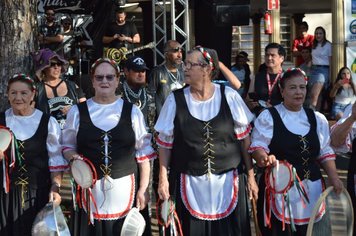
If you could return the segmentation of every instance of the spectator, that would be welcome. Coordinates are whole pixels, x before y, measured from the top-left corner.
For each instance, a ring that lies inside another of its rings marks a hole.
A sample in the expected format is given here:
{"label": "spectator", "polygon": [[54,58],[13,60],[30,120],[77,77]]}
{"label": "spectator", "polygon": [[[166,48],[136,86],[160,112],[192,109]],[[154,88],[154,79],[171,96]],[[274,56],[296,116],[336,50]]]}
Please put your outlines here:
{"label": "spectator", "polygon": [[249,91],[246,100],[247,104],[253,113],[257,115],[265,108],[273,106],[278,104],[282,102],[282,97],[279,90],[278,85],[279,80],[282,72],[282,64],[285,58],[286,54],[285,49],[280,44],[276,43],[269,43],[265,48],[265,64],[266,69],[260,71],[256,74],[255,78],[251,80]]}
{"label": "spectator", "polygon": [[48,49],[42,49],[33,54],[34,63],[35,65],[36,75],[39,81],[36,85],[37,87],[37,92],[35,102],[36,108],[47,114],[50,114],[56,118],[59,123],[61,128],[63,128],[66,118],[66,114],[73,105],[86,100],[85,96],[81,89],[72,81],[63,79],[62,76],[66,69],[68,62],[54,52]]}
{"label": "spectator", "polygon": [[297,37],[294,39],[292,47],[292,53],[293,57],[296,57],[296,67],[298,67],[305,62],[302,55],[302,49],[305,48],[312,48],[313,44],[314,36],[307,33],[307,32],[309,28],[308,23],[304,21],[299,24],[298,23]]}
{"label": "spectator", "polygon": [[246,97],[249,88],[250,82],[250,76],[251,72],[248,64],[247,63],[248,59],[248,55],[246,52],[242,51],[237,54],[237,55],[235,59],[235,63],[232,67],[231,70],[234,74],[239,80],[241,84],[241,88],[237,90],[243,99],[244,98]]}
{"label": "spectator", "polygon": [[312,51],[312,68],[309,81],[311,89],[310,96],[311,99],[310,104],[310,108],[317,110],[321,110],[324,104],[324,100],[321,95],[323,91],[326,91],[329,87],[330,71],[331,73],[330,67],[332,52],[332,47],[330,42],[326,38],[326,30],[320,26],[315,29],[315,34]]}
{"label": "spectator", "polygon": [[55,12],[53,7],[47,7],[45,10],[46,22],[39,27],[39,34],[38,39],[40,43],[40,47],[41,49],[45,48],[49,48],[53,51],[59,51],[57,52],[61,54],[64,52],[60,51],[60,47],[59,49],[60,44],[63,42],[63,36],[61,33],[61,26],[55,22],[56,17],[55,16]]}
{"label": "spectator", "polygon": [[184,86],[184,74],[182,66],[182,61],[183,57],[182,53],[183,51],[182,47],[180,43],[174,40],[168,40],[165,45],[164,48],[165,61],[160,65],[157,66],[151,71],[149,79],[149,86],[148,84],[149,91],[155,98],[155,106],[157,117],[169,93]]}
{"label": "spectator", "polygon": [[330,92],[330,97],[334,99],[332,106],[331,118],[334,119],[338,120],[342,117],[345,110],[347,106],[354,103],[356,98],[356,91],[354,82],[353,82],[350,69],[348,67],[344,67],[339,70],[339,71],[336,79],[332,88]]}

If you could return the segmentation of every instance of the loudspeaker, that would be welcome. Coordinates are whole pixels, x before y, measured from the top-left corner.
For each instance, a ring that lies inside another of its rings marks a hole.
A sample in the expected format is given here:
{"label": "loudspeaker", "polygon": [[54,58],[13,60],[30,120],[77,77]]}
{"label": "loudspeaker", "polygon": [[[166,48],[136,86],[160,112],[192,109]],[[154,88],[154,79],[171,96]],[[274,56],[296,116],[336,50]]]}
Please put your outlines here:
{"label": "loudspeaker", "polygon": [[228,4],[214,3],[212,4],[213,8],[213,11],[214,21],[217,26],[227,26],[231,25],[232,26],[236,26],[249,25],[250,13],[250,5],[232,4]]}

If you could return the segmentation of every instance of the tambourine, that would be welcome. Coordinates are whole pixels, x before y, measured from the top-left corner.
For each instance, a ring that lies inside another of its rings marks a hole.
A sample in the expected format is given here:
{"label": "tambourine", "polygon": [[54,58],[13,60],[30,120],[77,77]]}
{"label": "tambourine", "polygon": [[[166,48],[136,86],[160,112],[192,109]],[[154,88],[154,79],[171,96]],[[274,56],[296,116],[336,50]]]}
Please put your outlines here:
{"label": "tambourine", "polygon": [[64,216],[62,211],[60,207],[52,203],[54,202],[50,202],[46,204],[46,205],[36,216],[34,222],[32,226],[32,235],[51,235],[70,236],[70,232],[68,227]]}
{"label": "tambourine", "polygon": [[97,175],[96,170],[94,166],[90,160],[84,157],[81,157],[81,159],[74,159],[71,165],[71,173],[75,181],[81,188],[85,189],[89,188],[94,185],[97,179]]}
{"label": "tambourine", "polygon": [[[331,185],[322,193],[314,207],[312,214],[309,220],[306,236],[311,236],[340,235],[351,236],[353,235],[354,215],[352,203],[351,198],[349,194],[345,188],[343,188],[340,194],[336,194],[333,187]],[[323,203],[325,206],[325,212],[321,219],[317,223],[315,219],[319,216],[319,210]]]}
{"label": "tambourine", "polygon": [[277,161],[277,165],[273,167],[268,168],[265,175],[265,179],[266,187],[270,189],[273,193],[277,193],[282,194],[287,192],[293,184],[294,180],[293,179],[292,165],[286,161]]}
{"label": "tambourine", "polygon": [[13,138],[12,135],[11,131],[6,127],[2,126],[0,126],[0,150],[4,152],[8,149]]}
{"label": "tambourine", "polygon": [[143,233],[145,229],[146,223],[138,208],[135,207],[131,209],[125,219],[122,227],[120,236],[141,236]]}

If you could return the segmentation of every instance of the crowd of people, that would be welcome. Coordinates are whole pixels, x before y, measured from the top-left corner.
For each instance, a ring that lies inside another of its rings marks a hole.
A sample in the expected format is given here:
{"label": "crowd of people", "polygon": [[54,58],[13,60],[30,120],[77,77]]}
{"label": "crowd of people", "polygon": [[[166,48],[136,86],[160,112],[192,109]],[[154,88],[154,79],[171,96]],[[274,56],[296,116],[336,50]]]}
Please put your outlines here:
{"label": "crowd of people", "polygon": [[[296,68],[283,69],[283,63],[286,59],[286,49],[278,43],[269,43],[265,48],[264,63],[253,77],[248,64],[248,53],[240,51],[231,70],[220,61],[216,50],[198,46],[186,52],[177,40],[168,40],[164,46],[165,61],[152,69],[148,68],[144,59],[138,55],[129,57],[121,65],[109,58],[99,58],[91,65],[90,78],[95,95],[86,98],[79,85],[62,77],[69,63],[57,48],[64,36],[53,21],[54,9],[46,9],[46,24],[39,27],[41,49],[32,55],[35,72],[34,79],[24,74],[17,74],[8,79],[7,96],[11,107],[0,114],[0,128],[12,132],[14,145],[0,151],[0,184],[0,235],[31,235],[32,223],[37,213],[50,201],[60,206],[63,173],[70,170],[74,161],[86,159],[97,174],[97,180],[85,191],[73,182],[74,201],[79,207],[71,214],[75,226],[71,229],[72,235],[119,235],[127,215],[133,207],[138,208],[146,221],[145,235],[152,235],[150,203],[158,202],[156,216],[162,229],[161,236],[175,231],[183,235],[251,235],[250,216],[250,203],[257,202],[257,220],[263,235],[305,235],[313,208],[325,187],[320,169],[324,169],[335,192],[340,193],[344,187],[337,174],[335,151],[352,152],[347,186],[355,205],[354,151],[356,111],[355,99],[356,91],[349,67],[341,68],[334,83],[330,86],[330,68],[331,46],[322,27],[316,28],[314,36],[307,34],[308,24],[303,21],[298,28],[300,34],[293,44],[293,54],[296,58]],[[308,191],[304,193],[295,184],[287,190],[295,200],[290,206],[289,218],[284,211],[284,195],[276,192],[273,198],[268,198],[268,178],[256,178],[254,165],[260,167],[263,175],[279,163],[284,163],[294,170],[300,182]],[[141,41],[135,25],[126,22],[126,13],[118,9],[115,22],[109,25],[102,42],[116,48],[129,47]],[[331,111],[331,117],[338,120],[330,132],[328,121],[321,112],[319,95],[330,87],[328,96],[335,99]],[[172,202],[169,212],[172,218],[162,224],[161,203]],[[227,80],[227,84],[214,83],[220,73]],[[308,206],[302,198],[303,194],[307,194]],[[63,24],[71,24],[71,19],[64,19]],[[265,211],[272,208],[272,215]],[[294,229],[294,221],[298,222]]]}

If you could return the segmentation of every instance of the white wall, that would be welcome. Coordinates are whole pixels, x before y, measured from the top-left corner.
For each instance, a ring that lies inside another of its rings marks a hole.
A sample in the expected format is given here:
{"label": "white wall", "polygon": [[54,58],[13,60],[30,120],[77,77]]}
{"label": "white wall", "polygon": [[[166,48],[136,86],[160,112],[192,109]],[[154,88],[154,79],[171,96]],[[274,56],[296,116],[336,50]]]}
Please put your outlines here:
{"label": "white wall", "polygon": [[330,13],[326,13],[322,14],[305,14],[305,16],[302,21],[306,21],[308,23],[309,27],[308,33],[314,35],[315,28],[319,26],[322,26],[326,31],[326,37],[331,43],[332,41],[332,14]]}

